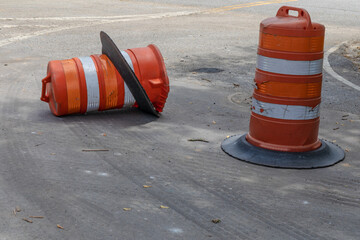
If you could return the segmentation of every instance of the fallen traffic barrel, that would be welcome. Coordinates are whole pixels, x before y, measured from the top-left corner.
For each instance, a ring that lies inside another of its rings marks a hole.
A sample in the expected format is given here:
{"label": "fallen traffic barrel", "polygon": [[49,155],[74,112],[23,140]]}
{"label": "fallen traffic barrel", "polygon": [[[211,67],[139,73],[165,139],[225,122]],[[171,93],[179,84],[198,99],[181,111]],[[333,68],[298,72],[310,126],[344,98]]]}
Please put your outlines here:
{"label": "fallen traffic barrel", "polygon": [[255,73],[255,88],[253,92],[249,133],[241,137],[235,136],[225,140],[222,145],[223,150],[230,155],[246,161],[269,166],[291,168],[307,168],[322,167],[334,164],[344,158],[344,152],[337,146],[324,140],[318,140],[321,95],[323,51],[325,27],[320,24],[311,22],[310,15],[305,9],[283,6],[278,10],[276,17],[268,18],[261,22],[257,60],[257,65]]}
{"label": "fallen traffic barrel", "polygon": [[84,113],[92,111],[102,111],[112,109],[118,109],[135,106],[145,111],[156,115],[163,110],[169,91],[169,82],[163,58],[158,48],[152,44],[142,48],[136,48],[119,51],[116,46],[107,34],[101,31],[101,39],[103,47],[103,54],[99,55],[92,55],[88,57],[81,57],[64,60],[55,60],[48,63],[47,75],[42,81],[42,93],[41,100],[48,103],[51,111],[54,115],[59,116],[77,113]]}

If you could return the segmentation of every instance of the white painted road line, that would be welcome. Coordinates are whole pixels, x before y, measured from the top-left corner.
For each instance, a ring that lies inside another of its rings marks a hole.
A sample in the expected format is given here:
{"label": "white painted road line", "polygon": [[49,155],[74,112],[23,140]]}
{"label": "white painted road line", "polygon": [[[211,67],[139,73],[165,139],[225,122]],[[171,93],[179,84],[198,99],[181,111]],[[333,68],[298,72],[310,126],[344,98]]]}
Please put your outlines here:
{"label": "white painted road line", "polygon": [[332,68],[329,62],[329,55],[334,52],[342,45],[346,43],[348,41],[345,41],[329,49],[324,55],[324,61],[323,66],[324,70],[328,73],[333,77],[344,84],[355,89],[356,90],[360,91],[360,86],[357,85],[347,80],[341,76],[336,73]]}
{"label": "white painted road line", "polygon": [[296,1],[298,0],[270,0],[268,1],[263,1],[251,3],[236,5],[228,6],[224,6],[219,8],[215,8],[208,10],[185,11],[149,14],[129,15],[111,16],[88,16],[66,17],[40,17],[24,18],[4,17],[0,18],[0,21],[6,21],[10,20],[15,21],[58,21],[71,20],[82,21],[84,23],[73,26],[69,26],[47,29],[34,32],[5,39],[0,40],[0,47],[8,45],[18,41],[25,40],[30,38],[52,33],[84,27],[88,27],[98,25],[109,23],[123,22],[144,20],[151,19],[157,19],[171,17],[186,16],[194,14],[217,12],[225,11],[229,11],[241,8],[248,7],[253,7],[270,4],[275,4],[279,3]]}
{"label": "white painted road line", "polygon": [[89,22],[85,22],[82,24],[77,24],[79,25],[61,27],[42,30],[30,33],[9,38],[0,40],[0,47],[8,45],[18,41],[25,40],[30,38],[61,31],[69,30],[78,28],[94,26],[98,25],[105,24],[120,22],[136,21],[143,20],[158,19],[170,17],[185,16],[198,13],[202,11],[181,11],[179,12],[173,12],[153,14],[141,15],[130,15],[125,17],[123,16],[118,16],[118,18],[112,19],[101,19],[95,18],[96,21]]}
{"label": "white painted road line", "polygon": [[0,18],[0,20],[9,21],[7,20],[18,21],[71,21],[77,21],[81,20],[85,21],[94,20],[110,20],[131,19],[137,19],[141,18],[144,19],[164,17],[181,16],[200,12],[202,11],[183,11],[179,12],[158,13],[150,14],[145,14],[129,15],[107,16],[87,16],[65,17],[28,17],[24,18],[10,17],[9,18],[5,17]]}

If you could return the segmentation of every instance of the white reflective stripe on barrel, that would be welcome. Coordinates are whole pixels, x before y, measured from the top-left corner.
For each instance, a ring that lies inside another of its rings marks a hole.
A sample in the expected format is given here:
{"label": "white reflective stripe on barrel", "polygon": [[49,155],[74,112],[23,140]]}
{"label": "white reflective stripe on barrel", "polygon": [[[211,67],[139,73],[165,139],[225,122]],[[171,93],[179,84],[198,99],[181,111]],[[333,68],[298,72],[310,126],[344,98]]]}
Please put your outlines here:
{"label": "white reflective stripe on barrel", "polygon": [[252,111],[257,114],[267,117],[279,119],[290,120],[307,120],[314,119],[320,116],[320,104],[313,108],[308,106],[288,105],[275,104],[271,103],[263,102],[253,98],[252,101]]}
{"label": "white reflective stripe on barrel", "polygon": [[312,61],[299,61],[282,59],[266,57],[258,54],[257,59],[257,68],[264,71],[281,74],[294,75],[313,75],[322,73],[323,59],[316,60]]}
{"label": "white reflective stripe on barrel", "polygon": [[130,57],[127,52],[123,51],[121,51],[121,53],[125,59],[126,61],[129,65],[134,72],[134,68]]}
{"label": "white reflective stripe on barrel", "polygon": [[[135,101],[135,100],[131,92],[125,82],[124,83],[124,103],[123,107],[130,107],[134,105]],[[130,56],[125,51],[121,51],[121,53],[125,59],[127,63],[128,63],[134,73],[134,69]]]}
{"label": "white reflective stripe on barrel", "polygon": [[83,67],[85,76],[87,91],[87,112],[92,111],[94,111],[99,109],[100,98],[99,85],[97,73],[96,69],[95,64],[91,57],[79,57]]}
{"label": "white reflective stripe on barrel", "polygon": [[125,82],[124,83],[124,103],[123,107],[130,107],[134,105],[135,104],[135,100],[132,94],[127,86]]}

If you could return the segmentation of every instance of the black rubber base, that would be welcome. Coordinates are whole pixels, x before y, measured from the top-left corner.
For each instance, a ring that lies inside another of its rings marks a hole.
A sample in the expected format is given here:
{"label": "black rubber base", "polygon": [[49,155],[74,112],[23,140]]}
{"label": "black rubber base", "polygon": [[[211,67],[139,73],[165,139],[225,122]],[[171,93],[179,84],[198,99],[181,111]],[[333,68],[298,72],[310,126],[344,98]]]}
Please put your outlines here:
{"label": "black rubber base", "polygon": [[315,150],[306,152],[285,152],[269,150],[255,146],[246,141],[245,135],[232,136],[224,140],[221,146],[223,151],[229,155],[240,160],[256,164],[261,165],[279,168],[305,169],[325,167],[333,165],[339,162],[345,158],[345,152],[338,146],[325,140],[321,140],[322,146]]}
{"label": "black rubber base", "polygon": [[102,45],[102,53],[106,55],[112,62],[124,80],[130,91],[134,97],[138,105],[140,110],[149,113],[158,117],[161,115],[157,112],[155,108],[149,99],[146,93],[138,79],[115,44],[109,36],[105,32],[101,31],[100,33],[100,37]]}

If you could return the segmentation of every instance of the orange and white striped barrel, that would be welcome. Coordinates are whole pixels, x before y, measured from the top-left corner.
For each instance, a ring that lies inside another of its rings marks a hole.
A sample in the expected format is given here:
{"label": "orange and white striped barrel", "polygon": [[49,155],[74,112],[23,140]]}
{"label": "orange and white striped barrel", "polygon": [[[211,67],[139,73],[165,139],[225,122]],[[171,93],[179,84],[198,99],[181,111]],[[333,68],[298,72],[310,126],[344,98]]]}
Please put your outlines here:
{"label": "orange and white striped barrel", "polygon": [[[322,142],[318,140],[319,114],[321,98],[323,51],[325,26],[317,23],[312,23],[309,14],[305,9],[283,6],[278,11],[276,17],[268,18],[261,22],[257,62],[257,67],[255,75],[255,86],[252,102],[252,109],[249,132],[246,137],[247,142],[259,147],[277,151],[296,152],[310,151],[319,148]],[[298,16],[289,15],[289,11],[294,11]]]}
{"label": "orange and white striped barrel", "polygon": [[[255,88],[253,93],[249,134],[228,136],[221,144],[222,150],[229,155],[240,160],[260,165],[283,168],[305,169],[332,166],[345,158],[345,153],[339,146],[324,139],[318,139],[322,76],[322,66],[324,35],[325,29],[323,25],[311,22],[308,12],[304,9],[284,6],[278,10],[276,17],[265,19],[260,26],[260,37],[257,60],[257,66],[255,74]],[[294,11],[298,14],[294,17],[289,11]]]}
{"label": "orange and white striped barrel", "polygon": [[[49,103],[50,110],[54,115],[59,116],[77,113],[84,113],[92,111],[101,111],[111,109],[118,109],[126,107],[137,106],[136,101],[123,79],[117,70],[107,56],[103,55],[92,55],[89,57],[82,57],[65,60],[57,60],[48,62],[47,76],[42,80],[42,93],[41,100]],[[157,112],[162,112],[164,106],[169,92],[169,82],[162,55],[155,45],[150,45],[146,47],[130,49],[120,52],[137,77]]]}

